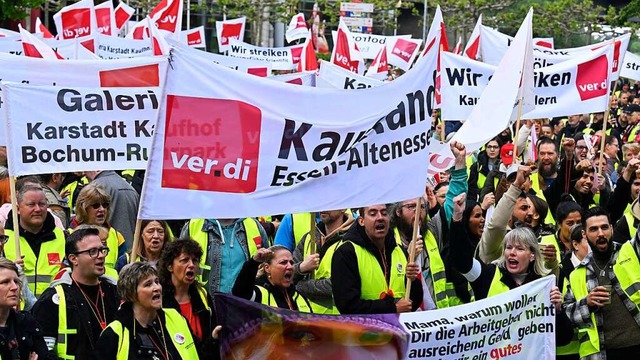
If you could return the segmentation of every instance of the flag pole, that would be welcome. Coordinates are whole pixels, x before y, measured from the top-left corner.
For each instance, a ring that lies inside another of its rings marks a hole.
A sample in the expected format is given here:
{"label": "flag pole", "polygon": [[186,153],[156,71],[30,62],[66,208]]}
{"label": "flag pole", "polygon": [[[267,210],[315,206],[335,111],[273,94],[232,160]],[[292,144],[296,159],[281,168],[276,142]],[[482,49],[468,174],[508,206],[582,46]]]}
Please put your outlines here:
{"label": "flag pole", "polygon": [[[316,213],[314,212],[310,212],[310,229],[309,236],[307,240],[311,242],[309,243],[310,249],[310,254],[316,254],[317,252],[316,239],[316,223],[315,219],[316,217]],[[309,274],[311,279],[315,279],[315,271],[313,270]]]}
{"label": "flag pole", "polygon": [[[513,164],[517,163],[516,162],[517,156],[517,139],[519,134],[521,122],[521,118],[522,108],[523,98],[520,98],[518,102],[518,109],[517,114],[516,129],[514,139],[513,138],[514,143]],[[532,129],[533,132],[536,129]]]}
{"label": "flag pole", "polygon": [[[422,211],[421,204],[422,206],[422,198],[418,197],[416,200],[416,208],[414,218],[412,239],[409,245],[409,259],[407,264],[415,262],[415,258],[416,256],[415,251],[417,239],[419,231],[420,219]],[[405,298],[407,300],[409,300],[412,281],[410,279],[406,279]]]}
{"label": "flag pole", "polygon": [[18,214],[17,199],[15,179],[13,176],[9,176],[12,211],[13,231],[13,239],[15,243],[15,261],[21,259],[20,238],[19,230],[20,228],[18,218]]}
{"label": "flag pole", "polygon": [[136,259],[138,255],[139,242],[141,227],[141,221],[140,219],[136,219],[136,223],[134,233],[134,237],[132,246],[130,259],[129,263],[133,263],[136,262]]}
{"label": "flag pole", "polygon": [[[603,168],[602,163],[604,156],[605,142],[606,134],[606,130],[610,115],[610,94],[615,94],[617,89],[618,79],[614,82],[613,91],[608,94],[608,99],[607,106],[605,111],[605,115],[603,119],[602,136],[600,150],[600,154],[598,166],[598,175],[602,175]],[[615,49],[615,36],[612,40],[612,45]]]}

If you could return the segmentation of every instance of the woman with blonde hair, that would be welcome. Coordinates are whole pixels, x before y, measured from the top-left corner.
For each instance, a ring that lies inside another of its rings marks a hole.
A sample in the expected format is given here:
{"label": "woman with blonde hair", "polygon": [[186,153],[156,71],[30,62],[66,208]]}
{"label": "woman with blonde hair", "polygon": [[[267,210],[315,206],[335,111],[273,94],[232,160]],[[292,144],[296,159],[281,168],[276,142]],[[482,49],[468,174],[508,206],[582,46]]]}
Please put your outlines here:
{"label": "woman with blonde hair", "polygon": [[76,204],[76,214],[70,224],[70,231],[83,224],[100,226],[106,228],[108,232],[106,244],[110,251],[105,260],[105,266],[114,269],[119,256],[125,253],[126,249],[125,239],[121,233],[109,225],[108,221],[110,214],[111,195],[99,185],[94,183],[88,183],[79,193]]}

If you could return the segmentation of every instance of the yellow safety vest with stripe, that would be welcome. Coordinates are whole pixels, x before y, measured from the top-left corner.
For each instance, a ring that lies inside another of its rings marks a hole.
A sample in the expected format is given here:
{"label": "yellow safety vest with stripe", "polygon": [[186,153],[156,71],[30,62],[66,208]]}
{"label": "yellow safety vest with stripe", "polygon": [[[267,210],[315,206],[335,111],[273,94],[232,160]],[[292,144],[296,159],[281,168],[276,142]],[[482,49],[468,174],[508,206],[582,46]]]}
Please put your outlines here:
{"label": "yellow safety vest with stripe", "polygon": [[211,314],[211,309],[208,303],[207,298],[207,294],[206,290],[202,287],[198,287],[198,293],[204,306],[207,311]]}
{"label": "yellow safety vest with stripe", "polygon": [[[432,280],[436,304],[439,309],[462,304],[462,301],[457,297],[453,283],[447,282],[445,268],[435,237],[431,231],[427,230],[423,237],[424,247],[427,252],[429,258],[430,274]],[[402,242],[398,229],[394,227],[394,233],[397,243],[401,244]]]}
{"label": "yellow safety vest with stripe", "polygon": [[562,263],[561,262],[561,254],[558,245],[559,242],[556,237],[556,234],[550,234],[541,237],[540,244],[546,244],[544,245],[550,244],[554,246],[556,252],[558,264]]}
{"label": "yellow safety vest with stripe", "polygon": [[[613,271],[620,284],[622,290],[636,306],[636,310],[640,310],[640,263],[634,249],[634,241],[627,241],[620,248],[616,262],[613,266]],[[583,358],[600,351],[599,337],[594,312],[590,316],[592,323],[590,327],[579,329],[579,339],[580,343],[579,356]],[[586,281],[586,266],[580,266],[573,271],[570,275],[570,282],[576,300],[585,299],[589,292]]]}
{"label": "yellow safety vest with stripe", "polygon": [[[556,355],[570,355],[579,353],[579,347],[580,343],[578,339],[578,331],[574,326],[573,331],[574,333],[572,341],[568,344],[563,346],[556,346]],[[562,289],[559,289],[562,291],[563,299],[567,293],[568,287],[569,279],[564,279]]]}
{"label": "yellow safety vest with stripe", "polygon": [[[341,241],[337,241],[326,249],[318,267],[314,272],[314,279],[318,280],[321,279],[331,279],[331,268],[332,258],[335,251],[343,242]],[[313,313],[320,314],[340,314],[335,304],[330,308],[326,307],[311,300],[309,300]],[[312,254],[311,249],[311,238],[307,237],[305,243],[303,253],[303,259]]]}
{"label": "yellow safety vest with stripe", "polygon": [[77,329],[70,329],[67,322],[67,314],[66,297],[62,285],[56,285],[54,288],[59,299],[58,306],[58,336],[56,341],[55,350],[57,356],[62,359],[75,359],[75,356],[68,354],[68,336],[77,334]]}
{"label": "yellow safety vest with stripe", "polygon": [[499,267],[495,265],[495,270],[494,274],[487,296],[487,298],[507,292],[511,289],[505,284],[501,281],[502,273]]}
{"label": "yellow safety vest with stripe", "polygon": [[[533,173],[530,175],[530,179],[532,183],[532,189],[536,192],[536,196],[545,201],[546,203],[546,199],[543,192],[540,187],[539,181],[539,177],[538,173]],[[552,213],[549,210],[544,220],[544,224],[554,225],[554,227],[556,223]]]}
{"label": "yellow safety vest with stripe", "polygon": [[[173,344],[179,354],[181,359],[199,359],[194,341],[191,334],[190,329],[186,321],[178,311],[174,309],[165,308],[164,310],[166,325],[166,334],[170,336]],[[117,319],[107,326],[118,336],[118,345],[117,360],[125,360],[129,359],[130,338],[128,329],[123,326]]]}
{"label": "yellow safety vest with stripe", "polygon": [[60,194],[66,191],[68,191],[69,195],[67,197],[67,203],[70,209],[71,209],[71,213],[75,213],[74,193],[76,190],[78,186],[83,186],[89,183],[89,179],[83,176],[81,179],[68,184],[60,190]]}
{"label": "yellow safety vest with stripe", "polygon": [[636,124],[630,132],[627,139],[626,143],[633,143],[635,140],[636,134],[637,136],[639,129],[640,131],[640,124]]}
{"label": "yellow safety vest with stripe", "polygon": [[394,298],[400,298],[404,297],[406,288],[405,281],[407,260],[405,255],[400,246],[396,246],[391,255],[389,283],[387,283],[384,272],[375,256],[367,250],[359,245],[353,243],[353,247],[358,261],[358,266],[361,283],[361,299],[366,300],[376,300],[380,299],[382,294],[392,290]]}
{"label": "yellow safety vest with stripe", "polygon": [[628,212],[624,211],[626,212],[622,215],[625,217],[628,227],[630,235],[630,239],[633,239],[636,234],[637,230],[637,228],[633,225],[635,221],[635,217],[633,215],[630,211]]}
{"label": "yellow safety vest with stripe", "polygon": [[[206,263],[207,257],[208,233],[201,230],[206,219],[193,219],[189,221],[189,236],[199,244],[204,253],[200,261],[200,268],[202,269],[202,273],[198,276],[198,280],[205,286],[208,282],[208,274],[211,269],[211,265]],[[262,245],[262,238],[258,226],[258,222],[252,218],[245,218],[242,222],[245,229],[249,254],[250,259]]]}
{"label": "yellow safety vest with stripe", "polygon": [[[115,265],[117,261],[118,257],[118,253],[119,245],[125,240],[119,232],[112,227],[110,227],[108,232],[108,236],[106,240],[106,245],[109,249],[109,253],[105,259],[105,267],[108,268],[115,269]],[[76,229],[68,229],[68,231],[70,234]],[[122,241],[119,240],[122,239]]]}
{"label": "yellow safety vest with stripe", "polygon": [[[308,301],[302,296],[296,292],[293,297],[293,299],[298,307],[297,311],[307,313],[313,313],[312,308],[310,301]],[[277,307],[277,304],[272,294],[265,288],[261,286],[257,286],[261,293],[261,304],[273,307]]]}
{"label": "yellow safety vest with stripe", "polygon": [[[61,263],[65,256],[65,236],[62,230],[55,228],[54,231],[56,238],[49,241],[42,242],[38,258],[24,237],[20,236],[20,248],[24,263],[23,268],[30,288],[37,298],[48,288],[53,276],[57,274],[60,270]],[[4,251],[8,260],[15,261],[15,242],[13,241],[14,231],[6,229],[5,234],[11,238],[4,246]]]}
{"label": "yellow safety vest with stripe", "polygon": [[307,212],[308,213],[298,213],[292,214],[292,225],[294,241],[294,248],[296,247],[305,235],[311,231],[311,213]]}

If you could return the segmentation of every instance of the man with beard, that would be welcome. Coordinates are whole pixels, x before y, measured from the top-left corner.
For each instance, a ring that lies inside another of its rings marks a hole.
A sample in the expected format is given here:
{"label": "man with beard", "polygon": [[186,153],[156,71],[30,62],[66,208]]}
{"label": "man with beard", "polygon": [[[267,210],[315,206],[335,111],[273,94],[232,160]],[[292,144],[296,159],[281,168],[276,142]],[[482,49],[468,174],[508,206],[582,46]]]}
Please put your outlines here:
{"label": "man with beard", "polygon": [[[531,174],[532,187],[538,196],[557,178],[558,155],[557,146],[550,138],[540,138],[537,145],[538,157],[537,166],[539,172]],[[563,141],[573,141],[573,139],[566,139]]]}
{"label": "man with beard", "polygon": [[637,276],[640,271],[640,263],[638,259],[640,252],[639,239],[636,238],[621,245],[611,241],[612,233],[612,226],[607,212],[598,206],[585,212],[582,222],[587,239],[592,251],[576,268],[570,275],[568,288],[565,298],[564,310],[579,332],[580,343],[579,356],[584,359],[629,359],[636,358],[640,352],[640,318]]}
{"label": "man with beard", "polygon": [[[389,217],[386,205],[378,204],[359,209],[359,217],[344,236],[344,243],[335,251],[331,266],[331,278],[334,302],[340,314],[371,314],[400,313],[414,311],[419,307],[423,297],[422,286],[417,278],[420,268],[415,262],[408,263],[406,251],[397,244],[389,225]],[[405,299],[406,279],[413,280],[409,300]]]}
{"label": "man with beard", "polygon": [[331,274],[331,263],[334,252],[341,244],[345,233],[354,222],[351,211],[337,210],[319,212],[320,221],[315,230],[315,246],[311,243],[310,233],[305,234],[295,249],[293,254],[296,289],[299,293],[308,299],[315,314],[339,314],[334,304],[332,293]]}
{"label": "man with beard", "polygon": [[[575,141],[572,139],[565,139],[563,145],[567,158],[563,161],[557,174],[557,178],[544,192],[550,210],[554,215],[558,205],[562,198],[563,194],[567,193],[585,210],[596,205],[592,189],[596,176],[598,177],[598,187],[600,192],[598,202],[603,205],[607,204],[611,195],[606,189],[605,177],[600,174],[596,174],[593,165],[590,160],[582,160],[573,167],[573,159],[575,151]],[[567,183],[567,175],[571,179]],[[576,173],[578,177],[575,178]],[[571,171],[575,169],[575,172]]]}

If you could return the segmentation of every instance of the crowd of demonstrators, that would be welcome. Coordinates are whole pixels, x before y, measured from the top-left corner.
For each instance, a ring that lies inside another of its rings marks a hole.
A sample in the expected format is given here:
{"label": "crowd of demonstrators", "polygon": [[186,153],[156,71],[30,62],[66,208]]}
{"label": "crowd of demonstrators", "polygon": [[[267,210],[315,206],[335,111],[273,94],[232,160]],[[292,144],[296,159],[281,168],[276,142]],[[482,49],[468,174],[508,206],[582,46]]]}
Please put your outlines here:
{"label": "crowd of demonstrators", "polygon": [[[6,168],[0,167],[0,279],[0,311],[0,336],[16,337],[21,358],[140,359],[147,358],[219,358],[217,334],[222,324],[215,324],[214,292],[230,293],[269,306],[319,314],[372,314],[441,309],[489,297],[554,273],[558,282],[549,296],[556,309],[557,354],[563,358],[608,359],[633,358],[640,348],[639,241],[640,207],[640,97],[626,86],[612,97],[609,119],[603,113],[576,114],[563,118],[524,120],[520,129],[508,128],[488,141],[477,153],[468,153],[463,143],[449,142],[455,165],[429,182],[421,199],[398,199],[394,204],[375,204],[355,209],[329,209],[315,213],[274,214],[258,218],[170,220],[142,220],[135,259],[131,258],[142,176],[133,176],[134,188],[116,171],[97,171],[22,177],[16,181],[17,224],[14,219]],[[16,257],[16,242],[11,239],[19,229],[20,257]],[[180,332],[185,340],[177,344],[169,334]],[[2,359],[11,350],[0,343]],[[0,166],[6,166],[6,158],[0,148]],[[414,248],[420,261],[409,256]],[[413,242],[414,224],[419,234]],[[456,127],[448,127],[447,139]]]}

